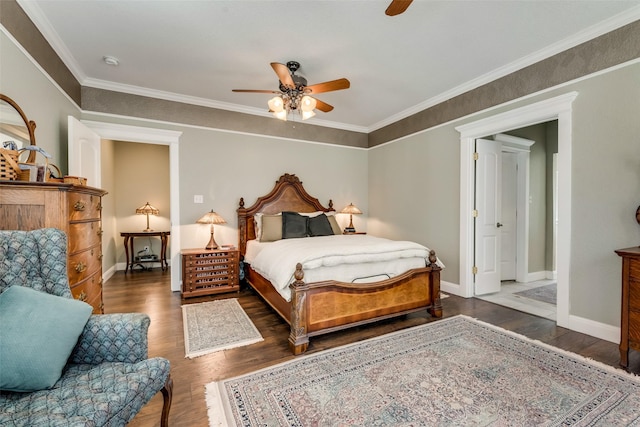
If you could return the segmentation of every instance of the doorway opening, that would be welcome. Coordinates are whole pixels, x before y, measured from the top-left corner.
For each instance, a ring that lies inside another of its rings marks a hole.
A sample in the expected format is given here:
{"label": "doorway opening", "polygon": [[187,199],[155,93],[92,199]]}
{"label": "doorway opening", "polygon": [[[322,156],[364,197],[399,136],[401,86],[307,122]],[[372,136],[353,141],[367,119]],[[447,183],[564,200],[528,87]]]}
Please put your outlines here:
{"label": "doorway opening", "polygon": [[555,280],[554,243],[555,236],[553,232],[555,189],[553,182],[554,155],[557,151],[557,120],[538,124],[475,140],[477,153],[475,186],[476,208],[475,264],[479,269],[475,276],[474,293],[476,297],[555,321],[557,288]]}
{"label": "doorway opening", "polygon": [[475,226],[474,215],[475,195],[474,191],[475,181],[474,149],[476,140],[485,136],[498,134],[540,123],[557,120],[558,124],[558,181],[557,274],[557,322],[559,326],[569,327],[569,283],[571,220],[571,184],[572,104],[577,96],[577,92],[571,92],[566,94],[535,103],[460,126],[455,129],[461,134],[460,249],[460,282],[457,294],[466,297],[474,297]]}

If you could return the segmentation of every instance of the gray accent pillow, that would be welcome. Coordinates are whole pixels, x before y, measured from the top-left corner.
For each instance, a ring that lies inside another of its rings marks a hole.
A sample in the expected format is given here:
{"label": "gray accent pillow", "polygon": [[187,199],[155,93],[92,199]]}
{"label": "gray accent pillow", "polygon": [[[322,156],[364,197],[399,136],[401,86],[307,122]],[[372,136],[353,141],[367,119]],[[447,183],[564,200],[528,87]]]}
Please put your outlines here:
{"label": "gray accent pillow", "polygon": [[295,238],[300,238],[308,236],[308,223],[309,217],[303,216],[296,212],[282,212],[282,239]]}
{"label": "gray accent pillow", "polygon": [[308,222],[309,234],[311,237],[318,236],[326,236],[335,234],[329,221],[328,217],[324,213],[314,217],[309,218]]}

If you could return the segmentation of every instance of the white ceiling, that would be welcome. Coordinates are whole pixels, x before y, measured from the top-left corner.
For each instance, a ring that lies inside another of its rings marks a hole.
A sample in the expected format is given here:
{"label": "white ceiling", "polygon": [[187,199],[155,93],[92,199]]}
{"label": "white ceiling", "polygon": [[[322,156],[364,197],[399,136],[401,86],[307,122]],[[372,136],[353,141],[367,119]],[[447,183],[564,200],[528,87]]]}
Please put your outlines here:
{"label": "white ceiling", "polygon": [[[278,80],[269,63],[295,60],[301,63],[300,74],[313,84],[345,77],[351,81],[351,89],[321,94],[316,97],[336,107],[331,113],[321,113],[307,122],[351,130],[368,132],[640,18],[640,1],[589,0],[491,0],[457,1],[415,0],[404,14],[393,17],[385,16],[384,11],[390,0],[295,1],[247,0],[224,1],[118,0],[17,0],[82,85],[267,116],[268,94],[232,93],[232,89],[278,89]],[[121,63],[116,67],[106,65],[102,59],[106,55],[116,57]]]}

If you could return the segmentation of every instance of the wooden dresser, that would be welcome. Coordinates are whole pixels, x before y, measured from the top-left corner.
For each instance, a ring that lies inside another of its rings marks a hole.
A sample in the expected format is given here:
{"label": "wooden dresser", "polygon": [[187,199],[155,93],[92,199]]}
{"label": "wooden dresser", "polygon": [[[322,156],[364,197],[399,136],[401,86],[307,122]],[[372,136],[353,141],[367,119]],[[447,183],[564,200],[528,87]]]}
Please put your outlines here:
{"label": "wooden dresser", "polygon": [[628,365],[629,348],[640,351],[640,247],[632,247],[615,251],[622,259],[622,300],[621,323],[621,339],[619,347],[620,353],[620,365],[626,368]]}
{"label": "wooden dresser", "polygon": [[236,249],[221,249],[217,250],[195,249],[186,249],[181,251],[182,257],[182,296],[185,298],[219,293],[233,291],[239,291],[239,251]]}
{"label": "wooden dresser", "polygon": [[38,183],[18,181],[1,181],[0,186],[0,230],[29,230],[53,227],[65,232],[68,240],[67,267],[72,294],[75,298],[91,304],[94,308],[94,313],[103,313],[102,290],[102,252],[101,197],[108,193],[100,189],[89,187],[58,183]]}

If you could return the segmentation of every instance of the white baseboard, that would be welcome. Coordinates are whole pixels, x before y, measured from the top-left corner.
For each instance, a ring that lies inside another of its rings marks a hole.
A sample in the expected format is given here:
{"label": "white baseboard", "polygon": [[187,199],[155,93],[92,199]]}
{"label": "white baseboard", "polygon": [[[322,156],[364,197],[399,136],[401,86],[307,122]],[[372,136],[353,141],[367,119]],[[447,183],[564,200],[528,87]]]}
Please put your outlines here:
{"label": "white baseboard", "polygon": [[[572,315],[569,315],[569,321],[567,329],[581,333],[614,343],[619,344],[620,340],[620,327],[613,326],[599,322]],[[462,287],[459,285],[451,282],[441,281],[441,291],[451,294],[467,298],[464,294]],[[542,279],[534,279],[537,280],[541,280],[545,278],[543,275]],[[544,274],[546,272],[540,272]]]}
{"label": "white baseboard", "polygon": [[103,271],[102,280],[103,278],[103,283],[107,282],[115,273],[116,271],[116,267],[115,265],[105,271]]}
{"label": "white baseboard", "polygon": [[440,287],[441,291],[451,294],[467,298],[472,296],[468,296],[464,294],[464,289],[458,284],[441,280]]}
{"label": "white baseboard", "polygon": [[568,329],[601,339],[618,344],[620,343],[620,327],[613,326],[569,314],[569,325]]}
{"label": "white baseboard", "polygon": [[[118,271],[122,271],[126,270],[127,263],[123,262],[121,262],[116,264],[115,269]],[[162,267],[161,266],[160,262],[156,262],[152,263],[145,263],[145,266],[152,268],[158,267]],[[168,266],[170,267],[171,263],[169,259],[167,259]]]}
{"label": "white baseboard", "polygon": [[536,272],[531,272],[527,274],[527,278],[526,282],[531,282],[548,279],[547,278],[547,271],[540,271]]}

